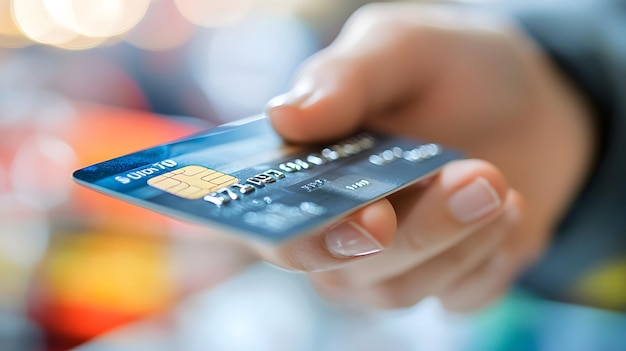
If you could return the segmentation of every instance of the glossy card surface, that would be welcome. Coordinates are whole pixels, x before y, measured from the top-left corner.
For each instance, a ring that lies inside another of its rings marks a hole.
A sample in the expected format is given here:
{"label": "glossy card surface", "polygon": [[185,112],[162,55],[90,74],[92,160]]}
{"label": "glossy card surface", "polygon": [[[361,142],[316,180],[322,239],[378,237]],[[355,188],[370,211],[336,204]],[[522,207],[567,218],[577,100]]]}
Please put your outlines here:
{"label": "glossy card surface", "polygon": [[273,130],[268,119],[261,115],[232,124],[224,125],[187,138],[117,158],[78,170],[74,174],[74,179],[81,184],[110,195],[174,217],[204,224],[212,228],[278,242],[329,224],[333,221],[365,205],[414,183],[438,170],[445,163],[463,156],[458,152],[444,149],[435,144],[371,133],[362,133],[330,145],[307,146],[286,144]]}

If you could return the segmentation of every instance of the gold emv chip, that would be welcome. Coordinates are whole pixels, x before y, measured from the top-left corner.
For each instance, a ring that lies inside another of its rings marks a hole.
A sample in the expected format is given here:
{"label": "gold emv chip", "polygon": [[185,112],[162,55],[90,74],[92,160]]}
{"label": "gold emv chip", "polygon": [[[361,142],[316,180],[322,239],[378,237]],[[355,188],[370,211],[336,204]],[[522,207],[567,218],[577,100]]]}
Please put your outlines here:
{"label": "gold emv chip", "polygon": [[193,200],[202,198],[206,195],[233,184],[239,182],[239,179],[230,175],[197,165],[190,165],[155,177],[148,180],[148,185],[180,197]]}

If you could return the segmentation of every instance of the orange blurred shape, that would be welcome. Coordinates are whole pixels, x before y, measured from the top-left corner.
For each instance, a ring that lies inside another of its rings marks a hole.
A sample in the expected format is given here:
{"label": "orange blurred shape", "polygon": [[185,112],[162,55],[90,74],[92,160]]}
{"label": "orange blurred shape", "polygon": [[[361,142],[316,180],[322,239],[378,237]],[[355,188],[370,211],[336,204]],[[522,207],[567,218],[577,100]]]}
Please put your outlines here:
{"label": "orange blurred shape", "polygon": [[[29,311],[32,317],[52,339],[71,343],[61,345],[62,349],[72,347],[114,328],[162,310],[170,306],[177,291],[171,273],[168,251],[169,220],[164,216],[74,184],[70,201],[56,215],[57,222],[52,229],[50,248],[38,268],[29,299]],[[77,118],[66,128],[65,141],[75,152],[78,159],[77,167],[83,167],[188,135],[202,129],[197,125],[148,113],[89,104],[77,104]]]}
{"label": "orange blurred shape", "polygon": [[[68,140],[78,156],[79,167],[83,167],[129,153],[147,148],[191,134],[201,129],[198,125],[194,125],[159,116],[153,114],[93,105],[79,105],[78,110],[79,117]],[[109,217],[114,217],[131,222],[142,222],[149,226],[159,227],[165,222],[164,217],[153,212],[80,186],[75,185],[73,190],[72,211],[78,216],[90,218],[94,220],[104,220]]]}
{"label": "orange blurred shape", "polygon": [[[163,310],[173,303],[176,288],[169,267],[167,241],[151,236],[153,232],[140,225],[131,226],[127,223],[110,222],[81,230],[56,233],[47,256],[43,259],[37,272],[38,278],[31,290],[30,313],[34,320],[51,335],[80,343],[129,322]],[[130,229],[135,235],[127,235]]]}

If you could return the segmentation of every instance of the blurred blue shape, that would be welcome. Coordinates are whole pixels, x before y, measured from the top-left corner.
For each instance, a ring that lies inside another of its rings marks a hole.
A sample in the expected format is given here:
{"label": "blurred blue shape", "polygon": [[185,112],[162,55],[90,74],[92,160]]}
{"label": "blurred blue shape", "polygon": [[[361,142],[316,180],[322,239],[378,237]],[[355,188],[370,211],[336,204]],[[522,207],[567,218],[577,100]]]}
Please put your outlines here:
{"label": "blurred blue shape", "polygon": [[43,338],[38,328],[26,318],[22,315],[0,309],[0,349],[3,351],[32,351],[43,350]]}
{"label": "blurred blue shape", "polygon": [[120,329],[78,349],[84,351],[149,350],[191,350],[233,351],[244,350],[267,351],[298,350],[303,351],[382,351],[391,350],[414,351],[426,350],[447,351],[498,351],[502,350],[547,351],[578,350],[611,351],[626,350],[626,316],[583,307],[540,300],[517,291],[489,309],[477,315],[461,316],[447,314],[435,299],[427,299],[412,308],[392,311],[379,311],[351,308],[329,304],[320,298],[307,282],[305,275],[288,273],[263,264],[256,266],[213,290],[196,295],[183,303],[172,313],[164,318],[146,321]]}

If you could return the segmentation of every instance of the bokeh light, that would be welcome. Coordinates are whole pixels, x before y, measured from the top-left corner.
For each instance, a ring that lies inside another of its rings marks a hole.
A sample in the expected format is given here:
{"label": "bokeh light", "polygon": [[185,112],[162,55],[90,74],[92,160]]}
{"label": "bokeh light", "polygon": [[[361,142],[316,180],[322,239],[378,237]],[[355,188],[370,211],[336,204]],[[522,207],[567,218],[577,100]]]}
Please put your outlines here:
{"label": "bokeh light", "polygon": [[11,36],[20,34],[19,28],[15,24],[11,15],[11,4],[9,0],[0,0],[0,34],[3,35],[11,35]]}
{"label": "bokeh light", "polygon": [[[14,48],[26,46],[33,42],[73,50],[82,50],[104,45],[117,43],[124,39],[132,45],[145,50],[169,50],[179,47],[188,41],[198,27],[221,28],[240,23],[250,17],[269,14],[295,16],[306,16],[323,10],[343,7],[328,0],[232,0],[226,1],[212,0],[22,0],[0,0],[0,47]],[[329,17],[324,15],[321,19],[326,22]]]}
{"label": "bokeh light", "polygon": [[56,23],[69,29],[78,34],[90,37],[109,37],[121,34],[133,27],[139,22],[145,13],[150,3],[150,0],[135,0],[131,1],[119,0],[43,0],[45,9]]}
{"label": "bokeh light", "polygon": [[98,38],[83,36],[78,35],[73,38],[72,39],[56,45],[54,46],[68,50],[83,50],[93,48],[98,46],[106,42],[106,38]]}
{"label": "bokeh light", "polygon": [[57,23],[46,9],[44,0],[14,0],[12,3],[12,12],[15,21],[24,35],[36,42],[53,45],[59,45],[74,39],[79,35],[71,30]]}
{"label": "bokeh light", "polygon": [[[144,16],[150,4],[150,0],[135,0],[131,1],[117,0],[12,0],[9,4],[6,0],[0,5],[11,8],[3,16],[0,26],[0,35],[11,38],[14,43],[20,33],[35,42],[75,50],[85,49],[97,46],[105,42],[110,38],[123,34],[135,26]],[[0,45],[5,46],[16,46],[4,38]],[[13,18],[7,17],[9,13]]]}
{"label": "bokeh light", "polygon": [[174,0],[177,7],[184,18],[197,25],[209,27],[218,27],[236,23],[252,10],[254,6],[254,0],[231,0],[227,1],[219,0]]}
{"label": "bokeh light", "polygon": [[[119,1],[113,0],[108,1],[86,0],[76,3],[71,0],[43,0],[44,9],[52,19],[58,24],[66,28],[75,33],[95,37],[101,37],[108,36],[122,10],[122,6]],[[80,6],[82,2],[85,6]]]}
{"label": "bokeh light", "polygon": [[48,243],[49,231],[47,220],[44,216],[39,216],[40,212],[27,205],[17,203],[12,197],[8,196],[0,199],[0,233],[4,234],[0,236],[0,260],[7,264],[13,264],[17,269],[30,267],[36,264],[45,252]]}
{"label": "bokeh light", "polygon": [[11,4],[9,0],[0,0],[0,47],[13,48],[18,48],[26,46],[31,42],[25,38],[24,38],[19,28],[15,23],[11,14]]}
{"label": "bokeh light", "polygon": [[230,120],[257,113],[262,110],[266,102],[272,97],[286,90],[292,75],[299,63],[314,52],[317,46],[317,39],[307,24],[292,17],[268,14],[264,15],[251,16],[244,22],[215,30],[212,36],[196,40],[193,52],[190,56],[191,68],[198,73],[194,77],[207,95],[218,114],[226,119]]}
{"label": "bokeh light", "polygon": [[311,1],[309,0],[256,0],[256,6],[255,10],[261,11],[269,13],[287,15],[293,15],[302,10],[310,3],[315,3],[324,2],[324,0]]}

